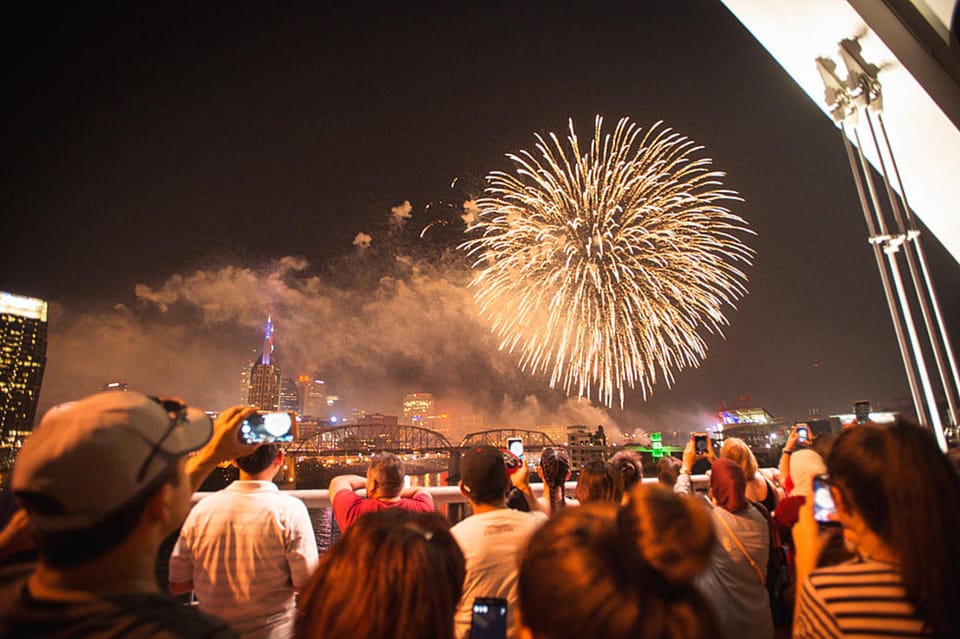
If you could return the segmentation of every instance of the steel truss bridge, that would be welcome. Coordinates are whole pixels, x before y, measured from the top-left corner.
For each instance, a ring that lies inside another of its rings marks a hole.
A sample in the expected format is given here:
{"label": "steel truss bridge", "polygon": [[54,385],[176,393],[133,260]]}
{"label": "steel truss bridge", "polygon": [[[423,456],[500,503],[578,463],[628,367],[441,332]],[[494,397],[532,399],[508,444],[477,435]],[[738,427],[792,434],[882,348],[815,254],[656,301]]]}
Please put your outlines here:
{"label": "steel truss bridge", "polygon": [[291,446],[287,453],[293,455],[341,455],[362,454],[366,455],[387,451],[400,454],[417,452],[422,453],[448,451],[453,447],[449,440],[442,434],[431,430],[408,425],[358,424],[347,424],[322,429],[309,437]]}
{"label": "steel truss bridge", "polygon": [[410,425],[348,424],[323,428],[305,439],[292,445],[287,452],[292,455],[313,455],[326,456],[372,454],[388,451],[400,454],[411,453],[446,452],[452,449],[480,445],[492,445],[504,449],[508,438],[518,437],[523,440],[525,450],[541,450],[545,447],[556,445],[550,437],[539,431],[509,428],[487,430],[468,434],[455,446],[442,433]]}
{"label": "steel truss bridge", "polygon": [[523,439],[524,450],[541,450],[545,447],[556,445],[550,437],[539,431],[516,429],[502,428],[471,433],[466,435],[457,446],[464,447],[483,445],[490,445],[505,449],[508,438],[517,437]]}

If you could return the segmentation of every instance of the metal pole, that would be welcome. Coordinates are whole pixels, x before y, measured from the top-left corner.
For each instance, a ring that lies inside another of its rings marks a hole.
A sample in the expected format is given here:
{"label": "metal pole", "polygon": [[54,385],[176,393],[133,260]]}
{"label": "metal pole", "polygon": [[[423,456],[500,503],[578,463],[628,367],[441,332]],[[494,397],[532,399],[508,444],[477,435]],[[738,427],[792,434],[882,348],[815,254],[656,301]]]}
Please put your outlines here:
{"label": "metal pole", "polygon": [[884,265],[881,249],[877,240],[877,233],[863,184],[863,179],[858,168],[854,153],[846,133],[845,125],[840,122],[841,135],[848,158],[867,226],[870,242],[873,249],[881,279],[888,307],[894,327],[909,386],[918,418],[922,422],[926,422],[920,393],[899,314],[897,309],[889,275]]}
{"label": "metal pole", "polygon": [[864,174],[864,178],[868,188],[880,228],[885,244],[884,252],[887,256],[908,337],[914,356],[914,360],[923,390],[927,408],[930,412],[929,421],[921,419],[921,423],[928,426],[932,425],[942,446],[945,450],[945,441],[941,422],[933,392],[909,303],[901,276],[896,254],[899,252],[899,246],[906,239],[903,235],[896,238],[890,238],[883,216],[880,199],[870,173],[869,165],[862,150],[862,144],[856,127],[854,131],[860,159]]}
{"label": "metal pole", "polygon": [[[925,303],[925,298],[921,295],[922,309],[931,341],[934,345],[934,352],[949,408],[950,424],[956,428],[958,424],[958,411],[955,398],[960,396],[960,377],[949,337],[946,331],[936,292],[931,279],[914,217],[908,203],[905,188],[900,177],[898,166],[892,151],[881,113],[877,113],[877,117],[897,184],[905,218],[908,243],[908,256],[912,256],[909,250],[912,245],[915,249],[927,294],[933,309],[934,321],[937,330],[934,330],[928,317],[929,312]],[[921,290],[918,278],[914,274],[914,281],[919,294]],[[943,361],[943,354],[939,347],[946,353],[947,365]],[[898,215],[898,222],[903,230],[904,225]],[[948,364],[952,378],[945,370]],[[938,344],[937,338],[938,332],[940,339]]]}

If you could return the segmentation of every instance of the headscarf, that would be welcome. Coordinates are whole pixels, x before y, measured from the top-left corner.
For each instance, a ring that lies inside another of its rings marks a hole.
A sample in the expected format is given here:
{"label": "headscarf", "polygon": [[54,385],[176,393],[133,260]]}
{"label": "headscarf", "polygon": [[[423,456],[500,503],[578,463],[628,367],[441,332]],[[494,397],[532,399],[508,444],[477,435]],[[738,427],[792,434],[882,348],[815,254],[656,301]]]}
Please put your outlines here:
{"label": "headscarf", "polygon": [[824,461],[818,453],[808,448],[794,451],[790,459],[789,469],[790,477],[793,487],[790,494],[795,495],[807,496],[812,494],[812,480],[817,475],[826,473],[827,471]]}
{"label": "headscarf", "polygon": [[713,462],[710,478],[710,489],[716,504],[731,513],[737,513],[747,508],[749,504],[745,494],[746,486],[746,480],[742,468],[735,462],[726,458],[720,458]]}

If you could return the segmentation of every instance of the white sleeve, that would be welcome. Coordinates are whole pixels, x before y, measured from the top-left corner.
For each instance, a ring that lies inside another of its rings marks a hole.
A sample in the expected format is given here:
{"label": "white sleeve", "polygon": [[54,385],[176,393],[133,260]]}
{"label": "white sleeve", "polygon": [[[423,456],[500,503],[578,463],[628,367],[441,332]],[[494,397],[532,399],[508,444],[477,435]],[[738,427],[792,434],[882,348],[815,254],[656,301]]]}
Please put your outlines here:
{"label": "white sleeve", "polygon": [[285,558],[290,572],[292,585],[298,589],[304,587],[318,566],[318,551],[315,533],[306,506],[299,500],[295,499],[289,512]]}

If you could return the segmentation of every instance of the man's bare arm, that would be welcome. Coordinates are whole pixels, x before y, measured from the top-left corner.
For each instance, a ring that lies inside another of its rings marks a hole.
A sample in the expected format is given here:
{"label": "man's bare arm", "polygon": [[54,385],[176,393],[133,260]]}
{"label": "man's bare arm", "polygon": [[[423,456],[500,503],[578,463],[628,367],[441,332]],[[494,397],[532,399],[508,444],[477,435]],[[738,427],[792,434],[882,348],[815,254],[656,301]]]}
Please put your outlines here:
{"label": "man's bare arm", "polygon": [[328,493],[331,504],[335,495],[342,490],[346,490],[355,491],[366,486],[366,478],[358,475],[341,475],[333,478],[330,483]]}
{"label": "man's bare arm", "polygon": [[196,491],[217,465],[252,453],[258,446],[241,444],[237,435],[237,429],[242,421],[257,411],[256,407],[246,406],[234,406],[220,413],[213,427],[213,434],[207,444],[187,459],[185,469],[191,482],[192,490]]}

